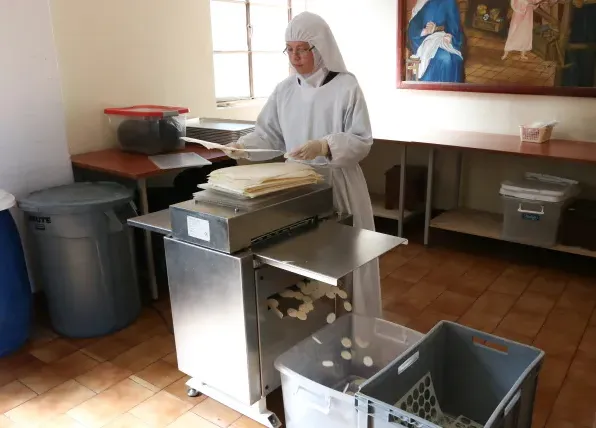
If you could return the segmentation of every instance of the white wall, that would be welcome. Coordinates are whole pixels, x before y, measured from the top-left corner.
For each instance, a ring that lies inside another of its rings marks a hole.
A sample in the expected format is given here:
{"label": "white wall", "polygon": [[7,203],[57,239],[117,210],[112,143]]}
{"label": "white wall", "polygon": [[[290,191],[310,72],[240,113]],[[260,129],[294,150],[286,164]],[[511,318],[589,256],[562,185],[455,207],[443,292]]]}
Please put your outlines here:
{"label": "white wall", "polygon": [[[517,134],[519,124],[541,119],[557,118],[561,123],[556,129],[555,137],[596,141],[596,128],[593,124],[596,99],[536,96],[480,94],[396,90],[396,42],[397,0],[308,0],[308,9],[320,14],[328,21],[338,41],[348,68],[356,74],[366,95],[373,124],[373,133],[379,137],[392,134],[392,128],[404,127],[448,129],[511,134]],[[596,186],[595,166],[524,160],[508,156],[478,154],[466,157],[467,205],[479,209],[498,211],[500,207],[496,193],[503,177],[519,174],[531,169],[566,175]],[[365,164],[365,171],[372,191],[383,192],[383,171],[400,161],[395,147],[377,145]],[[455,178],[453,172],[454,160],[450,153],[442,153],[437,160],[436,203],[443,208],[448,208],[454,199],[452,184]],[[413,163],[424,163],[426,159],[424,150],[413,150]]]}
{"label": "white wall", "polygon": [[0,62],[0,187],[19,196],[49,186],[68,182],[72,177],[66,142],[60,79],[55,49],[48,1],[40,0],[0,0],[0,40],[2,53]]}
{"label": "white wall", "polygon": [[[126,106],[134,104],[157,104],[189,107],[193,116],[222,116],[216,111],[209,9],[209,0],[177,0],[173,2],[157,0],[51,0],[52,12],[64,88],[69,147],[72,154],[98,150],[112,145],[113,141],[106,127],[103,109],[108,106]],[[231,117],[246,114],[245,109],[222,112]],[[258,110],[248,114],[254,117]]]}
{"label": "white wall", "polygon": [[[72,176],[67,148],[60,78],[54,44],[50,12],[47,0],[0,0],[0,100],[0,187],[20,197],[39,189],[71,182]],[[21,219],[17,216],[22,229]]]}

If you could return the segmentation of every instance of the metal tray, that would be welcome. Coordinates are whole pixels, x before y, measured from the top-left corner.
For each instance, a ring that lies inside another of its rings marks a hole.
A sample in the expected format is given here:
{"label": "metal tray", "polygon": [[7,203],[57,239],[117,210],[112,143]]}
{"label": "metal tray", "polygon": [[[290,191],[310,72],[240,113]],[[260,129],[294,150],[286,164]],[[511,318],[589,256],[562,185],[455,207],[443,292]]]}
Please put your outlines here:
{"label": "metal tray", "polygon": [[330,221],[325,221],[315,228],[272,244],[266,243],[261,247],[256,247],[252,249],[256,259],[265,264],[303,276],[337,286],[342,278],[397,246],[407,243],[405,239],[340,224]]}

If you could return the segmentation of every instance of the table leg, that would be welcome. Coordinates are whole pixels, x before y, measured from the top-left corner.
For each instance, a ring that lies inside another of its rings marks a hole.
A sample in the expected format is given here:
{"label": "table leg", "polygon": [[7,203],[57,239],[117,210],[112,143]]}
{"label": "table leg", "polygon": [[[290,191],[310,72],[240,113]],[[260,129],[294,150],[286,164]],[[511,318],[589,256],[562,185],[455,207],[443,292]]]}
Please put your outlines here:
{"label": "table leg", "polygon": [[[151,236],[151,232],[147,230],[144,230],[146,258],[148,269],[148,273],[150,284],[151,295],[154,300],[158,300],[158,289],[157,285],[155,264]],[[143,178],[138,180],[138,187],[140,194],[141,213],[144,215],[149,214],[149,208],[147,190],[147,184],[146,179]]]}
{"label": "table leg", "polygon": [[406,144],[402,144],[400,168],[400,178],[399,199],[398,236],[403,238],[403,234],[405,215],[405,200],[406,178],[407,156],[407,148]]}
{"label": "table leg", "polygon": [[431,148],[429,152],[427,178],[426,203],[425,212],[424,241],[424,245],[428,245],[429,241],[430,225],[432,214],[433,183],[434,173],[434,165],[435,149]]}
{"label": "table leg", "polygon": [[460,150],[458,153],[457,151],[456,168],[455,199],[455,209],[460,208],[461,198],[462,172],[463,154]]}

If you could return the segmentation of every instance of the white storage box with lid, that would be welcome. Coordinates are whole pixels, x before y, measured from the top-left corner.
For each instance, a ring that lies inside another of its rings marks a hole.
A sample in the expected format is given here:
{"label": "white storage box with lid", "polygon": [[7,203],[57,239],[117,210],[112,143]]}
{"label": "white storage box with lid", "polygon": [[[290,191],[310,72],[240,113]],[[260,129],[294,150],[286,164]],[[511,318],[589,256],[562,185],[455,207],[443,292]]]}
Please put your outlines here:
{"label": "white storage box with lid", "polygon": [[139,105],[123,108],[107,108],[103,111],[107,116],[122,150],[152,155],[184,149],[186,143],[180,138],[186,136],[186,116],[189,111],[188,108],[151,105]]}
{"label": "white storage box with lid", "polygon": [[556,246],[561,216],[564,207],[579,193],[577,183],[572,180],[544,175],[528,173],[523,180],[515,181],[506,181],[502,183],[500,191],[503,202],[504,219],[502,233],[502,239],[515,242],[544,247]]}
{"label": "white storage box with lid", "polygon": [[[286,424],[287,428],[346,428],[357,427],[357,409],[354,395],[364,381],[374,375],[423,338],[423,334],[384,320],[350,314],[342,317],[292,348],[277,359],[275,365],[281,374]],[[350,359],[346,359],[347,353],[342,356],[342,352],[349,352]]]}

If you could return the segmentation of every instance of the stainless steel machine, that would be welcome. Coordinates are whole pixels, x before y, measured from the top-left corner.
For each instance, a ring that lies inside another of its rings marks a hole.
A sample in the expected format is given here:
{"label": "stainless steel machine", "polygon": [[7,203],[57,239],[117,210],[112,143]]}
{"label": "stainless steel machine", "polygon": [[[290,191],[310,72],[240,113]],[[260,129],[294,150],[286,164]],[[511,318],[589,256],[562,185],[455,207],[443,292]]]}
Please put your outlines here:
{"label": "stainless steel machine", "polygon": [[313,281],[341,287],[351,299],[352,272],[406,241],[396,237],[351,227],[351,217],[334,213],[332,189],[326,185],[315,185],[251,200],[240,199],[208,190],[198,193],[195,199],[171,206],[168,212],[155,213],[129,220],[131,225],[164,234],[174,330],[179,369],[193,378],[187,383],[189,395],[203,393],[269,427],[281,426],[278,417],[267,409],[266,396],[280,386],[280,377],[274,367],[274,360],[282,353],[326,324],[331,313],[339,316],[346,310],[340,299],[324,296],[312,302],[314,309],[301,318],[292,317],[271,306],[270,302],[298,284]]}

